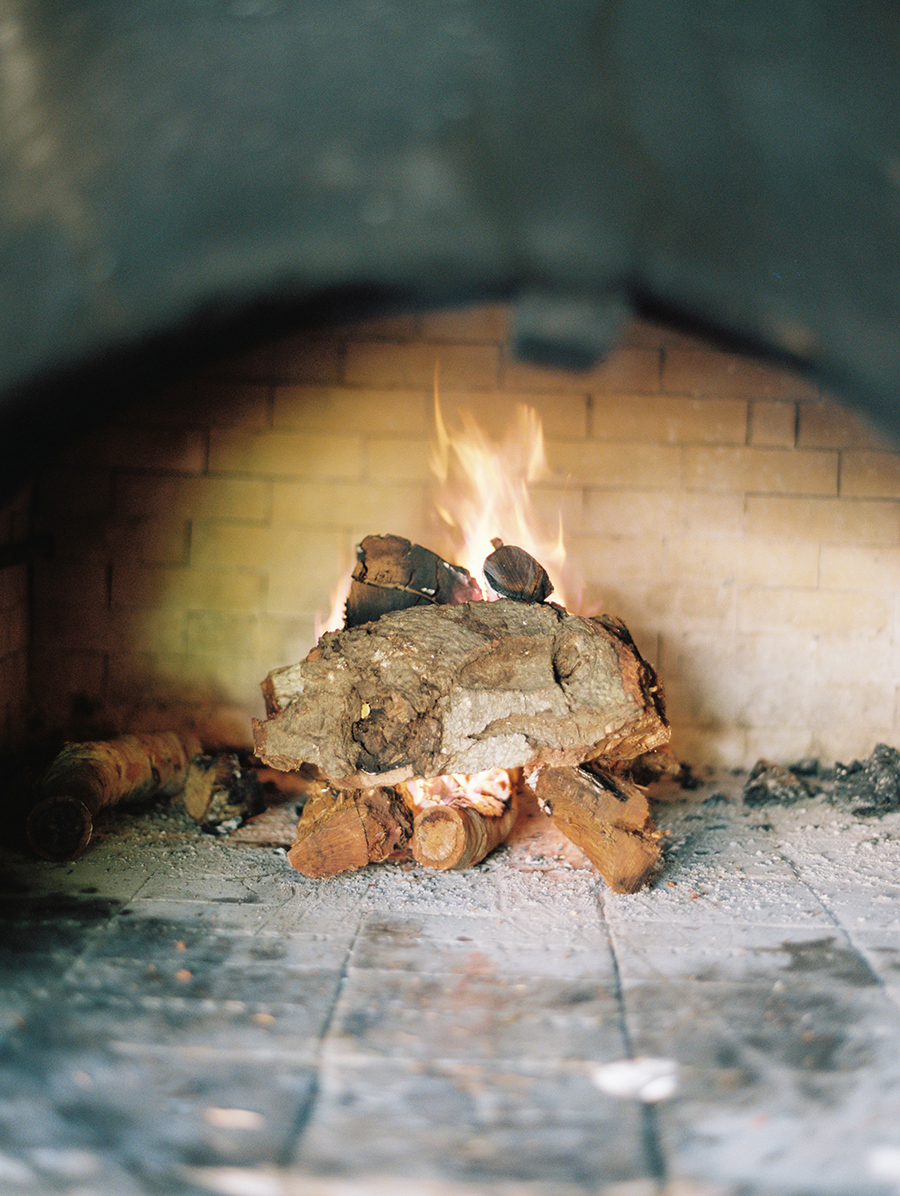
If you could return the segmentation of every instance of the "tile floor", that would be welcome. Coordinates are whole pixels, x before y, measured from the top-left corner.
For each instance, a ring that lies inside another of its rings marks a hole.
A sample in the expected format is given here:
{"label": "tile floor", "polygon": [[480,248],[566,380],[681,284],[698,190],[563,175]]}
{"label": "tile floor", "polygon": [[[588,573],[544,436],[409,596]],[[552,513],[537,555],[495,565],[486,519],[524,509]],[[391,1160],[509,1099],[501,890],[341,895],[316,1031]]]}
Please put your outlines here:
{"label": "tile floor", "polygon": [[78,862],[53,866],[7,848],[0,858],[0,1191],[17,1196],[62,1192],[70,1196],[353,1196],[896,1196],[900,1189],[900,814],[861,820],[817,797],[800,806],[745,808],[738,775],[716,779],[656,809],[658,824],[668,832],[665,866],[651,889],[633,896],[614,896],[580,855],[534,827],[470,872],[448,874],[389,864],[327,881],[310,881],[292,871],[275,843],[222,840],[199,834],[177,805],[115,814]]}

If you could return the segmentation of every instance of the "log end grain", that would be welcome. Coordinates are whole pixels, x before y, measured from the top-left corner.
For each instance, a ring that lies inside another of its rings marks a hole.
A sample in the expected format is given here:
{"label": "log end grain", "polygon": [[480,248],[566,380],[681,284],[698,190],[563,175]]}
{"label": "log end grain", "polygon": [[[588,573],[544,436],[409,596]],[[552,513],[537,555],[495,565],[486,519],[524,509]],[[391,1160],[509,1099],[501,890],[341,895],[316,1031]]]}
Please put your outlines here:
{"label": "log end grain", "polygon": [[297,827],[297,838],[288,853],[289,862],[298,871],[311,878],[324,878],[359,869],[370,863],[381,862],[403,849],[409,841],[413,831],[413,814],[400,793],[392,789],[369,789],[352,792],[327,791],[311,799],[305,806]]}
{"label": "log end grain", "polygon": [[94,831],[91,810],[77,796],[57,795],[42,800],[31,810],[26,823],[26,835],[32,850],[41,858],[55,862],[64,862],[74,859],[85,850]]}

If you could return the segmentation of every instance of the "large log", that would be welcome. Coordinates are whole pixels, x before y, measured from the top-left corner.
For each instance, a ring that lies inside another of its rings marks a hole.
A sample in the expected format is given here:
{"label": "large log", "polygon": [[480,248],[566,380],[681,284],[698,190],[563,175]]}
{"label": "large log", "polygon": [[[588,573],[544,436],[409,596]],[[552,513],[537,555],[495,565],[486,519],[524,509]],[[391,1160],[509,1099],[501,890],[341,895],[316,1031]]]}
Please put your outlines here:
{"label": "large log", "polygon": [[269,719],[253,723],[257,752],[266,765],[288,771],[312,762],[339,788],[392,785],[415,778],[502,768],[577,765],[587,760],[616,761],[632,759],[669,741],[660,685],[621,622],[608,616],[581,619],[552,604],[529,604],[503,599],[457,605],[420,607],[385,614],[373,624],[325,634],[303,662],[272,671],[262,685]]}
{"label": "large log", "polygon": [[534,790],[540,806],[560,830],[587,855],[615,893],[636,893],[648,880],[659,860],[662,836],[652,822],[648,800],[644,792],[624,778],[580,768],[548,768],[540,771]]}
{"label": "large log", "polygon": [[136,801],[155,795],[171,796],[182,791],[191,760],[202,748],[194,735],[161,732],[149,734],[126,734],[110,740],[66,744],[36,785],[36,802],[27,819],[26,832],[31,847],[42,858],[59,862],[74,859],[84,851],[93,833],[93,819],[100,810],[128,800]]}

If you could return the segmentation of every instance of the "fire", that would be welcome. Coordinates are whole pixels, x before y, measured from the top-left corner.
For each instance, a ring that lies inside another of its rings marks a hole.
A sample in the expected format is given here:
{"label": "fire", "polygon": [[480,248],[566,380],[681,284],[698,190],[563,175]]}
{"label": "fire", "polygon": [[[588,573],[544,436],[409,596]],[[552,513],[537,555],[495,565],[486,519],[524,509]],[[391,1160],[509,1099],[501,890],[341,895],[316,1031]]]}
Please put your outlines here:
{"label": "fire", "polygon": [[476,578],[481,576],[481,564],[497,545],[497,540],[518,546],[537,559],[547,571],[555,587],[554,600],[567,607],[568,603],[562,587],[566,556],[561,517],[558,518],[555,538],[542,537],[530,493],[530,486],[551,476],[545,453],[542,421],[534,408],[519,403],[514,422],[499,442],[491,439],[467,409],[460,412],[461,431],[450,432],[443,418],[436,383],[434,401],[436,440],[432,447],[430,464],[440,486],[435,508],[454,542],[457,563],[465,565]]}
{"label": "fire", "polygon": [[[564,592],[566,557],[561,516],[554,536],[543,535],[529,490],[535,483],[552,477],[546,457],[542,421],[535,409],[523,403],[517,406],[515,419],[499,440],[494,440],[479,424],[471,411],[460,409],[460,430],[448,429],[441,408],[436,367],[434,390],[435,437],[430,448],[430,465],[436,480],[434,507],[452,545],[445,553],[452,562],[467,567],[475,579],[482,580],[482,562],[501,542],[522,548],[544,566],[554,586],[553,600],[568,608],[572,596]],[[326,630],[337,630],[343,625],[344,605],[349,588],[348,568],[331,597],[331,608],[326,620],[316,619],[316,639]],[[485,597],[494,598],[496,594],[485,581]]]}
{"label": "fire", "polygon": [[405,783],[404,787],[417,811],[441,804],[461,803],[471,805],[489,815],[499,817],[511,801],[513,790],[513,778],[507,769],[494,768],[473,774],[450,774],[427,779],[416,779]]}

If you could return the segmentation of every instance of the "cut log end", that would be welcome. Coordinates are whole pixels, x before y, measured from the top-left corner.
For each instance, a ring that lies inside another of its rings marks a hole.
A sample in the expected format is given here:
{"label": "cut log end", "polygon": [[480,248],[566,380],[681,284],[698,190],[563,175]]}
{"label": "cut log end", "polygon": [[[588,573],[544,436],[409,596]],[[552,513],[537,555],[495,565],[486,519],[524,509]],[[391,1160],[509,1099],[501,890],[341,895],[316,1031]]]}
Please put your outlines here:
{"label": "cut log end", "polygon": [[370,863],[382,862],[406,846],[412,834],[413,816],[402,795],[394,789],[375,789],[352,792],[326,791],[307,801],[297,827],[297,838],[288,853],[289,862],[298,871],[312,878],[325,878],[360,869]]}
{"label": "cut log end", "polygon": [[480,862],[505,839],[512,827],[516,816],[516,803],[513,795],[507,806],[499,816],[490,816],[464,803],[433,806],[416,815],[411,847],[414,858],[422,865],[439,870],[462,869],[471,867]]}

